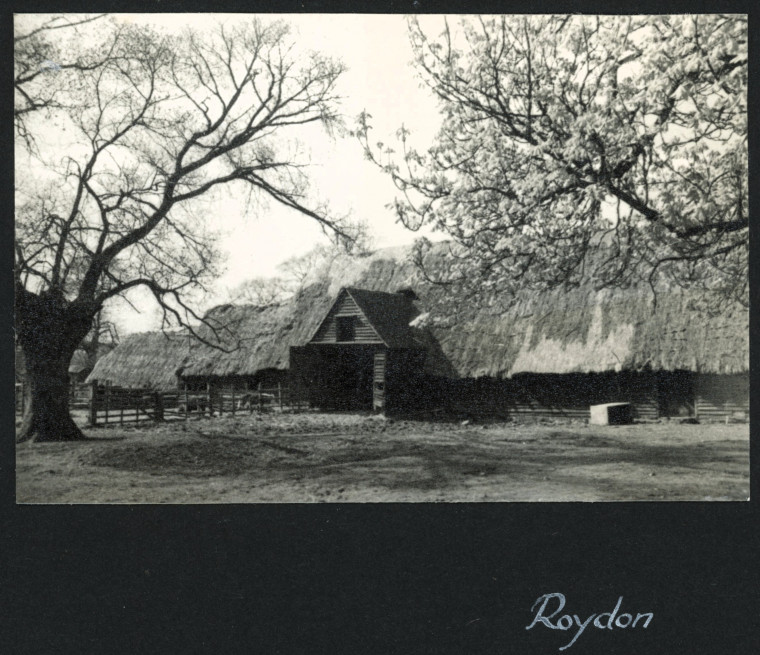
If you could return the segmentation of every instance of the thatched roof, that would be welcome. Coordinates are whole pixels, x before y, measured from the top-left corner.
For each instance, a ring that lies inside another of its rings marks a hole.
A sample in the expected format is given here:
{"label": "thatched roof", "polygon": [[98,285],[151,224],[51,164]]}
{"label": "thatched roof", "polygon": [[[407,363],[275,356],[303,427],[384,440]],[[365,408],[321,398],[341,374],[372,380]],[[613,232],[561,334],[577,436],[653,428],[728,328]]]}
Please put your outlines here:
{"label": "thatched roof", "polygon": [[[230,337],[221,339],[228,346],[238,339],[241,347],[228,353],[201,345],[175,353],[164,345],[153,348],[146,344],[134,345],[132,352],[153,351],[139,366],[130,361],[129,369],[144,367],[146,375],[154,368],[171,373],[181,367],[185,376],[252,375],[264,368],[287,369],[290,346],[304,345],[316,331],[342,289],[390,292],[412,288],[420,299],[415,303],[423,314],[414,321],[416,341],[424,340],[440,374],[474,377],[484,376],[505,377],[527,372],[544,373],[596,372],[627,370],[689,370],[708,373],[735,373],[748,371],[749,353],[748,310],[739,306],[724,308],[720,314],[708,314],[693,295],[677,289],[658,293],[656,303],[649,287],[596,291],[589,285],[570,290],[558,289],[542,293],[525,293],[509,306],[501,304],[498,294],[480,304],[426,281],[410,260],[410,248],[383,249],[367,257],[337,257],[315,268],[299,293],[284,303],[262,309],[250,306],[222,306],[210,312],[217,325],[231,329]],[[425,257],[430,270],[447,268],[448,245],[437,243]],[[120,351],[111,361],[126,361],[127,353]],[[159,365],[157,355],[172,361]],[[127,341],[102,362],[121,350]]]}
{"label": "thatched roof", "polygon": [[177,371],[196,344],[184,333],[147,332],[129,335],[113,350],[98,360],[86,382],[97,380],[108,380],[114,385],[125,387],[142,388],[148,387],[158,390],[169,390],[177,387]]}
{"label": "thatched roof", "polygon": [[90,361],[88,353],[81,349],[75,351],[68,369],[69,374],[77,375],[82,373],[90,368]]}
{"label": "thatched roof", "polygon": [[[498,296],[481,305],[426,281],[410,260],[410,248],[383,249],[367,257],[338,257],[315,269],[300,293],[283,305],[258,312],[240,307],[234,316],[251,348],[237,356],[208,352],[200,363],[197,353],[189,361],[185,373],[212,374],[251,373],[260,368],[286,368],[289,345],[303,345],[318,327],[343,287],[349,287],[357,299],[364,289],[369,308],[372,296],[367,291],[392,292],[412,288],[420,299],[416,304],[429,316],[420,317],[433,347],[437,346],[459,376],[510,376],[521,372],[559,373],[624,370],[689,370],[714,373],[735,373],[749,370],[748,310],[740,306],[726,307],[717,315],[700,308],[699,298],[681,290],[660,291],[655,298],[649,287],[595,291],[590,285],[541,293],[525,293],[507,308],[502,308]],[[448,244],[436,244],[425,258],[430,271],[448,267]]]}
{"label": "thatched roof", "polygon": [[182,367],[181,374],[187,377],[223,377],[241,375],[252,375],[263,369],[284,369],[288,367],[288,343],[308,338],[307,329],[313,323],[301,321],[296,327],[292,310],[289,303],[284,305],[273,305],[263,308],[250,305],[225,305],[213,309],[204,317],[214,326],[215,332],[207,328],[199,330],[203,336],[213,343],[218,343],[224,350],[217,349],[201,344],[197,346]]}
{"label": "thatched roof", "polygon": [[462,327],[450,326],[436,332],[443,350],[456,360],[455,366],[471,375],[512,375],[525,372],[546,373],[595,372],[629,370],[686,370],[715,373],[736,373],[748,370],[748,314],[740,309],[718,316],[711,316],[692,308],[687,295],[674,292],[658,294],[655,311],[651,295],[643,290],[607,290],[599,292],[578,289],[546,293],[529,300],[519,301],[504,317],[479,316]]}

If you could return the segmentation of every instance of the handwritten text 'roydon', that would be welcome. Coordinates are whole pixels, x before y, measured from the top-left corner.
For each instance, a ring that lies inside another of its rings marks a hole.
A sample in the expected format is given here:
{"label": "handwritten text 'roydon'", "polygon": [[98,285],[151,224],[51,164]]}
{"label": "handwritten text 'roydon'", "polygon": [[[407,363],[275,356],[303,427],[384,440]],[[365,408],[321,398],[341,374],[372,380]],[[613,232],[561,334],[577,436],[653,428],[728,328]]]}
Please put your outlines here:
{"label": "handwritten text 'roydon'", "polygon": [[[552,623],[552,619],[562,611],[566,602],[565,596],[559,592],[541,595],[531,607],[532,612],[538,609],[531,623],[525,629],[530,630],[539,623],[553,630],[560,630],[567,631],[576,626],[577,630],[569,643],[559,648],[560,652],[573,645],[578,638],[590,624],[599,629],[611,630],[615,627],[623,629],[630,627],[635,628],[639,625],[646,629],[649,625],[653,617],[653,612],[637,613],[635,617],[628,613],[618,613],[622,605],[623,597],[619,597],[617,603],[612,611],[599,614],[592,614],[583,621],[576,615],[563,614]],[[557,608],[552,612],[547,614],[549,606],[552,601],[557,601]]]}

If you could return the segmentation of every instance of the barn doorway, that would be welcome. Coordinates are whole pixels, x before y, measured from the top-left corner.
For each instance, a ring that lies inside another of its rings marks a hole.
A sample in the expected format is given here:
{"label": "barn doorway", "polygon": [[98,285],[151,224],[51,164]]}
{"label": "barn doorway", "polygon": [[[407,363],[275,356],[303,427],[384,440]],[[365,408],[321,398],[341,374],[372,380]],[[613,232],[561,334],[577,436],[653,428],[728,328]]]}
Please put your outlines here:
{"label": "barn doorway", "polygon": [[674,371],[659,371],[656,376],[658,413],[660,417],[666,418],[695,417],[694,372],[679,370]]}
{"label": "barn doorway", "polygon": [[373,402],[373,367],[374,359],[372,350],[360,347],[343,347],[338,350],[330,368],[332,404],[336,409],[345,410],[371,410]]}

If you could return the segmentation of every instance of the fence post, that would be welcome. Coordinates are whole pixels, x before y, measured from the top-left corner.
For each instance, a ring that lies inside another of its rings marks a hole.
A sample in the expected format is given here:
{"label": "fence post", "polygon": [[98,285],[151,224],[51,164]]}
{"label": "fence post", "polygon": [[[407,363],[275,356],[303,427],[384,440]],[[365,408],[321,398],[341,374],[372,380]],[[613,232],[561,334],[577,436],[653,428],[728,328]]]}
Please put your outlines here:
{"label": "fence post", "polygon": [[183,383],[184,389],[184,407],[185,421],[189,420],[188,419],[188,414],[189,400],[188,395],[187,382]]}
{"label": "fence post", "polygon": [[278,393],[278,401],[280,412],[282,413],[283,408],[282,391],[281,382],[278,381],[278,387],[277,385]]}
{"label": "fence post", "polygon": [[223,411],[225,396],[225,387],[222,387],[219,393],[219,417],[221,418],[223,415]]}
{"label": "fence post", "polygon": [[110,380],[106,381],[104,392],[105,392],[105,415],[104,419],[105,425],[108,425],[109,414],[110,394],[110,389],[111,387]]}
{"label": "fence post", "polygon": [[90,391],[89,412],[88,421],[90,426],[97,426],[97,390],[98,382],[97,380],[93,380],[90,385]]}
{"label": "fence post", "polygon": [[231,411],[233,418],[235,415],[236,408],[235,405],[236,400],[235,395],[235,389],[234,384],[231,391],[231,395],[232,407]]}
{"label": "fence post", "polygon": [[160,391],[156,391],[154,394],[154,419],[157,423],[164,420],[164,414],[163,397]]}
{"label": "fence post", "polygon": [[206,398],[208,407],[209,417],[213,416],[213,411],[211,397],[211,387],[209,382],[207,382],[206,385]]}

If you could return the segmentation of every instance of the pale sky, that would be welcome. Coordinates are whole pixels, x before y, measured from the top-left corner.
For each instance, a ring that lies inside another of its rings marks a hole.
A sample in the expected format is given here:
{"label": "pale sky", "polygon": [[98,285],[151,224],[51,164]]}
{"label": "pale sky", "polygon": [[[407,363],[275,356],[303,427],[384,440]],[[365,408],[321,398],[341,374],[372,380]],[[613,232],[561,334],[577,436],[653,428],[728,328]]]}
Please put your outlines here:
{"label": "pale sky", "polygon": [[[339,93],[343,97],[342,108],[349,127],[364,108],[373,116],[372,141],[390,142],[397,129],[403,124],[412,131],[412,141],[421,151],[429,144],[440,122],[435,101],[429,91],[422,89],[410,62],[412,58],[405,18],[398,15],[289,15],[280,16],[293,26],[301,46],[340,58],[348,68],[339,81]],[[318,243],[328,242],[314,221],[273,203],[246,213],[243,198],[230,197],[214,206],[215,219],[225,235],[220,243],[226,271],[218,280],[216,291],[208,301],[213,305],[215,296],[251,277],[276,275],[278,265],[290,257],[306,253]],[[360,145],[354,138],[318,136],[294,147],[301,152],[309,152],[313,166],[310,172],[314,190],[340,215],[349,214],[368,223],[375,248],[409,243],[420,235],[396,224],[393,212],[385,207],[396,195],[391,180],[364,158]],[[237,21],[243,15],[201,14],[123,14],[120,18],[173,30],[190,25],[203,28],[212,24],[212,20]],[[121,334],[157,328],[158,315],[151,301],[139,293],[130,298],[142,312],[136,313],[121,302],[115,308]],[[442,26],[441,17],[426,17],[430,30],[437,34]],[[266,14],[265,20],[278,18]]]}

